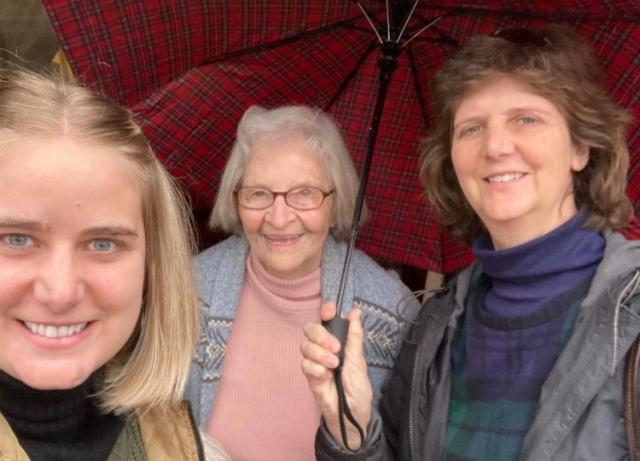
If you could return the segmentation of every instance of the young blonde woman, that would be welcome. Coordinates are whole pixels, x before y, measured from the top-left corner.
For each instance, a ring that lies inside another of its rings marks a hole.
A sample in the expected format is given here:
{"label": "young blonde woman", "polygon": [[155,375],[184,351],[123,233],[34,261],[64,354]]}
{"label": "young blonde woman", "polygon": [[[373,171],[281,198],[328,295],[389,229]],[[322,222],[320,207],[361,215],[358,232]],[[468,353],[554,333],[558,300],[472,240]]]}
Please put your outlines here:
{"label": "young blonde woman", "polygon": [[0,458],[14,460],[204,460],[203,447],[187,406],[181,398],[198,329],[198,305],[191,274],[192,239],[185,202],[126,109],[82,87],[59,78],[13,69],[0,72]]}

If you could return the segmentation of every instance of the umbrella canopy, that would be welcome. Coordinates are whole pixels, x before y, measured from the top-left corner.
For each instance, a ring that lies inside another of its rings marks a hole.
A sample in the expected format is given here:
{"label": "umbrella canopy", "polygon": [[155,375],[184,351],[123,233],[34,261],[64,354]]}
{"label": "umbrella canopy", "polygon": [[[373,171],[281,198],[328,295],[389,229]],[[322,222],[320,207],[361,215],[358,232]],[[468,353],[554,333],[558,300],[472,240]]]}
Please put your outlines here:
{"label": "umbrella canopy", "polygon": [[640,45],[640,4],[635,0],[611,0],[514,2],[509,0],[485,1],[473,6],[460,6],[459,2],[441,1],[436,5],[412,0],[348,2],[344,0],[270,1],[106,0],[47,0],[43,1],[66,54],[78,78],[131,108],[162,161],[190,192],[196,216],[206,219],[234,137],[236,124],[248,105],[307,104],[325,109],[339,122],[357,166],[363,162],[378,88],[379,61],[387,27],[403,30],[397,68],[390,79],[366,193],[371,216],[360,232],[358,247],[375,257],[447,273],[463,268],[470,260],[469,248],[447,235],[423,197],[417,174],[419,142],[428,132],[430,112],[427,81],[459,44],[478,33],[490,34],[501,28],[526,27],[538,28],[551,21],[569,25],[583,35],[598,54],[606,70],[606,82],[620,104],[632,110],[636,116],[628,137],[632,158],[628,192],[640,212]]}

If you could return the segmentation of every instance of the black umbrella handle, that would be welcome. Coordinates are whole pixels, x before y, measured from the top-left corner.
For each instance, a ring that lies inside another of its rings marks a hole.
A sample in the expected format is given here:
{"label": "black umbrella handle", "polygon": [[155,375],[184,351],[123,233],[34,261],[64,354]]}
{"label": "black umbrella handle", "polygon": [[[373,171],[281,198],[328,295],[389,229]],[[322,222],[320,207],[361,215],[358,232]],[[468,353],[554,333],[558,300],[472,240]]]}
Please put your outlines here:
{"label": "black umbrella handle", "polygon": [[346,319],[341,317],[336,316],[328,321],[323,322],[323,325],[327,330],[330,333],[338,339],[340,343],[341,347],[337,354],[339,361],[339,368],[342,366],[344,357],[344,349],[346,344],[346,340],[347,336],[349,323]]}

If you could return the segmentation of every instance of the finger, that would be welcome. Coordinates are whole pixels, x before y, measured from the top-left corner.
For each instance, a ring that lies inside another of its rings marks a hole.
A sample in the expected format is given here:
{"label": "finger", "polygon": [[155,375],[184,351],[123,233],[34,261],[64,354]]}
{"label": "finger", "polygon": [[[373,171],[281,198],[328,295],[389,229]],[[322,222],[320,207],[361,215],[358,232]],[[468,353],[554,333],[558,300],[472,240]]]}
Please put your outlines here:
{"label": "finger", "polygon": [[335,317],[337,311],[336,304],[335,302],[331,301],[321,306],[320,315],[322,321],[326,321],[330,320]]}
{"label": "finger", "polygon": [[317,344],[331,352],[336,353],[340,350],[340,342],[321,325],[317,323],[308,322],[304,325],[303,330],[304,334],[308,341]]}
{"label": "finger", "polygon": [[310,386],[314,392],[317,390],[318,386],[332,380],[333,376],[333,371],[321,365],[314,361],[304,358],[301,364],[303,372],[307,378]]}
{"label": "finger", "polygon": [[310,341],[303,341],[300,346],[300,350],[304,358],[314,362],[326,368],[334,369],[339,365],[339,361],[336,355],[330,351],[319,345]]}
{"label": "finger", "polygon": [[353,355],[353,358],[363,356],[363,338],[364,334],[361,319],[362,311],[356,307],[349,312],[347,318],[349,321],[349,326],[345,354]]}

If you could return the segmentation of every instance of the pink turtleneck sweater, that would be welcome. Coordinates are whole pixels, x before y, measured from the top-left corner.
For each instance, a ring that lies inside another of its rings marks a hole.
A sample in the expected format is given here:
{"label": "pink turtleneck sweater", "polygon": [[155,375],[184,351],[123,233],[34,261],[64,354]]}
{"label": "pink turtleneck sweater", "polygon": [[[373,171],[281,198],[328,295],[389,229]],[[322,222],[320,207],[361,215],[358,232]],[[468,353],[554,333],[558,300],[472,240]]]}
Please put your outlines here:
{"label": "pink turtleneck sweater", "polygon": [[302,326],[309,321],[318,322],[321,302],[321,273],[319,268],[305,277],[295,280],[282,280],[274,277],[265,270],[256,258],[251,255],[247,258],[247,270],[226,352],[223,373],[206,432],[217,438],[233,460],[264,460],[295,461],[314,460],[314,437],[320,421],[320,414],[301,369],[302,356],[299,349],[303,336]]}

